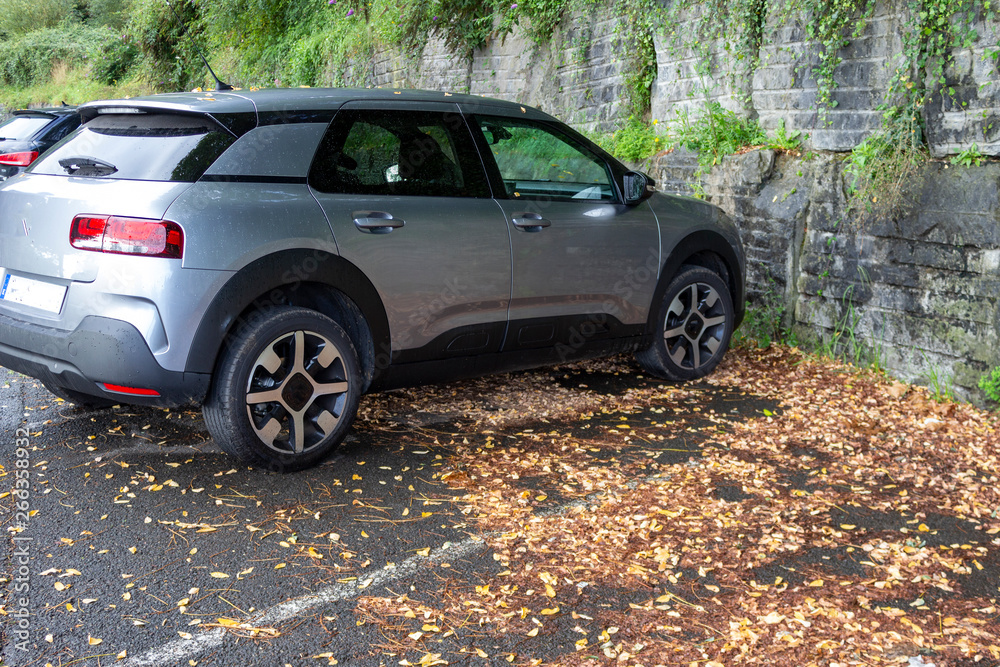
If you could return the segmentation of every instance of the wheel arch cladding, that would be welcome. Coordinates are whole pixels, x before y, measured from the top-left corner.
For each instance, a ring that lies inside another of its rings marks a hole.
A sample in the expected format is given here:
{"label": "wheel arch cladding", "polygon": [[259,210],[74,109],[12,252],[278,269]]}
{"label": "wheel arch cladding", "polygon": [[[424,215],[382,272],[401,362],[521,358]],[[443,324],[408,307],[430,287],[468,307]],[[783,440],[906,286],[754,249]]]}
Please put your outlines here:
{"label": "wheel arch cladding", "polygon": [[745,288],[743,271],[738,256],[724,236],[714,231],[702,230],[691,234],[680,241],[672,250],[664,262],[659,281],[654,294],[647,324],[647,334],[653,335],[657,325],[659,306],[670,283],[684,265],[700,266],[716,273],[724,280],[730,289],[734,312],[734,330],[740,325],[745,313],[744,292]]}
{"label": "wheel arch cladding", "polygon": [[325,314],[339,323],[351,338],[358,353],[365,387],[388,365],[390,342],[388,320],[380,297],[372,284],[359,269],[341,257],[318,250],[302,249],[283,251],[257,259],[236,273],[214,297],[196,332],[187,360],[186,371],[212,373],[228,336],[256,313],[278,306],[294,305],[309,308]]}

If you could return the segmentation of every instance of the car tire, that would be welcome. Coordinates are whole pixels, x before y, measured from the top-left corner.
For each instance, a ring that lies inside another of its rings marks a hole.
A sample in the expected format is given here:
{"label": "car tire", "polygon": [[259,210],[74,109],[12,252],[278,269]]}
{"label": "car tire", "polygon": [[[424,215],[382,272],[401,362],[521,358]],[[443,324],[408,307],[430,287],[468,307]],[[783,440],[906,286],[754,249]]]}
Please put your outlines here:
{"label": "car tire", "polygon": [[318,312],[299,307],[283,307],[252,315],[227,343],[218,364],[203,412],[209,432],[224,451],[246,462],[282,472],[296,471],[315,465],[327,457],[346,435],[355,416],[362,388],[357,352],[350,338],[339,324]]}
{"label": "car tire", "polygon": [[106,409],[118,404],[116,401],[83,393],[57,385],[47,383],[43,383],[44,387],[55,396],[82,408],[97,409]]}
{"label": "car tire", "polygon": [[659,311],[654,339],[649,348],[636,353],[637,360],[646,371],[661,378],[673,381],[686,381],[701,378],[712,372],[722,359],[729,345],[735,318],[731,294],[727,283],[710,269],[694,266],[684,266],[667,287]]}

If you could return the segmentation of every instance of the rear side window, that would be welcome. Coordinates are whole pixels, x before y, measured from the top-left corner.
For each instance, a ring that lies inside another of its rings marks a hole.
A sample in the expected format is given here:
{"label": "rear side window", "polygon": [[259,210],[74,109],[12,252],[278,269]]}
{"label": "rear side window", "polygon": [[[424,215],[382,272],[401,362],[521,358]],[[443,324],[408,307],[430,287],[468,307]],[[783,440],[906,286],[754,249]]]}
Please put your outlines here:
{"label": "rear side window", "polygon": [[21,141],[29,139],[40,130],[53,121],[52,117],[44,116],[16,116],[0,125],[0,140],[14,140]]}
{"label": "rear side window", "polygon": [[199,117],[162,114],[123,114],[99,116],[86,124],[43,157],[31,170],[35,173],[68,176],[97,177],[131,180],[192,182],[198,180],[208,167],[234,142],[235,138],[210,121]]}
{"label": "rear side window", "polygon": [[334,120],[319,149],[309,176],[309,183],[320,192],[364,195],[489,197],[490,193],[485,173],[464,120],[460,114],[416,111],[351,110],[340,112]]}

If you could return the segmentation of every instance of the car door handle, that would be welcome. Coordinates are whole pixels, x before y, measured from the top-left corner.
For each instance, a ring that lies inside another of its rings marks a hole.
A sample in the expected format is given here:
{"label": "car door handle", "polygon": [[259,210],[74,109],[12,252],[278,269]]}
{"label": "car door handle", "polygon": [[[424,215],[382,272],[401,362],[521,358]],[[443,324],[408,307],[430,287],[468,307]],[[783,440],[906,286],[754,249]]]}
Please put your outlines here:
{"label": "car door handle", "polygon": [[512,223],[518,229],[527,232],[538,232],[547,227],[551,226],[551,221],[535,213],[522,213],[512,217]]}
{"label": "car door handle", "polygon": [[377,234],[383,234],[392,232],[393,230],[404,226],[405,221],[401,219],[393,217],[390,213],[379,211],[356,211],[353,215],[353,221],[355,225],[360,231]]}

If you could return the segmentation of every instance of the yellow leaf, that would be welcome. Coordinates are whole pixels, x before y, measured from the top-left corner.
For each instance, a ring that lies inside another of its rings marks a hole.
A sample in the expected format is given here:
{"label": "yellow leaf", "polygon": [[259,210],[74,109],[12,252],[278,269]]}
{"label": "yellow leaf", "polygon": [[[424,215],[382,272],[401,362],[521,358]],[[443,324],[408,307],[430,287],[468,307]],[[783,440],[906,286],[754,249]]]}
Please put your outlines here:
{"label": "yellow leaf", "polygon": [[407,635],[411,640],[416,641],[420,640],[423,636],[422,632],[417,631]]}
{"label": "yellow leaf", "polygon": [[553,615],[559,612],[560,608],[557,606],[553,608],[546,608],[541,610],[540,615]]}
{"label": "yellow leaf", "polygon": [[61,592],[69,587],[65,584],[59,581],[58,581],[54,583],[54,587],[56,590]]}
{"label": "yellow leaf", "polygon": [[545,593],[547,597],[553,598],[556,596],[556,592],[554,588],[549,584],[545,584]]}
{"label": "yellow leaf", "polygon": [[417,554],[424,557],[428,557],[430,552],[430,548],[428,547],[426,548],[420,549],[416,551]]}
{"label": "yellow leaf", "polygon": [[360,475],[354,474],[353,474],[352,478],[354,481],[358,481],[362,480],[362,477]]}
{"label": "yellow leaf", "polygon": [[274,569],[280,569],[285,568],[287,564],[284,562],[277,564],[274,567]]}
{"label": "yellow leaf", "polygon": [[181,631],[179,631],[178,634],[181,638],[189,640],[193,638],[193,637],[194,636],[189,633]]}
{"label": "yellow leaf", "polygon": [[88,635],[88,644],[92,646],[95,646],[100,644],[104,641],[102,639],[93,637]]}
{"label": "yellow leaf", "polygon": [[127,650],[122,650],[121,652],[116,655],[116,659],[119,660],[125,659],[127,656]]}
{"label": "yellow leaf", "polygon": [[538,627],[533,627],[527,634],[527,636],[532,637],[538,636],[537,635],[539,631]]}
{"label": "yellow leaf", "polygon": [[918,526],[918,531],[921,532],[929,532],[929,528],[926,524],[922,523],[921,522]]}
{"label": "yellow leaf", "polygon": [[190,603],[190,598],[186,597],[181,599],[177,601],[177,606],[186,606]]}
{"label": "yellow leaf", "polygon": [[822,579],[818,579],[809,583],[808,586],[815,587],[820,587],[824,585],[824,581]]}
{"label": "yellow leaf", "polygon": [[848,524],[841,524],[840,527],[841,528],[845,530],[852,530],[856,528],[856,525]]}
{"label": "yellow leaf", "polygon": [[219,579],[225,578],[229,578],[229,575],[225,573],[221,572],[211,572],[210,575],[211,577]]}
{"label": "yellow leaf", "polygon": [[425,632],[436,632],[434,633],[440,632],[440,628],[438,626],[430,624],[424,624],[421,629]]}
{"label": "yellow leaf", "polygon": [[228,627],[234,627],[239,625],[239,621],[238,621],[224,617],[221,617],[216,619],[218,624]]}
{"label": "yellow leaf", "polygon": [[481,658],[485,658],[484,659],[488,657],[488,654],[484,651],[482,649],[476,648],[475,651],[477,655]]}
{"label": "yellow leaf", "polygon": [[776,611],[771,611],[767,616],[763,618],[763,621],[768,624],[774,624],[782,622],[787,617],[781,614]]}

